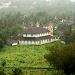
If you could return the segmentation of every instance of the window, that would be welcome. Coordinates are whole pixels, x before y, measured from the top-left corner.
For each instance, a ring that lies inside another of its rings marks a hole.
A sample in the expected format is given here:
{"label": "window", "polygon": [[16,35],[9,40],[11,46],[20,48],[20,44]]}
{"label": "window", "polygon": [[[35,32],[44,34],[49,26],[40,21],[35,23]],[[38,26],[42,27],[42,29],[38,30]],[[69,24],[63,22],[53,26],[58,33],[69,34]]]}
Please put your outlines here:
{"label": "window", "polygon": [[26,37],[26,34],[23,34],[23,37]]}
{"label": "window", "polygon": [[37,41],[34,42],[37,44]]}
{"label": "window", "polygon": [[34,41],[32,41],[32,44],[34,44]]}
{"label": "window", "polygon": [[47,34],[48,36],[48,31]]}
{"label": "window", "polygon": [[43,37],[43,32],[42,35]]}
{"label": "window", "polygon": [[27,37],[31,37],[31,34],[27,34]]}
{"label": "window", "polygon": [[41,36],[42,36],[41,32],[40,35]]}
{"label": "window", "polygon": [[43,42],[43,40],[41,40],[41,45]]}
{"label": "window", "polygon": [[47,39],[45,41],[47,44]]}
{"label": "window", "polygon": [[33,34],[31,34],[31,37],[33,37]]}
{"label": "window", "polygon": [[43,44],[45,41],[46,40],[43,40]]}
{"label": "window", "polygon": [[36,42],[39,44],[39,41]]}
{"label": "window", "polygon": [[25,44],[27,44],[27,41],[25,41]]}

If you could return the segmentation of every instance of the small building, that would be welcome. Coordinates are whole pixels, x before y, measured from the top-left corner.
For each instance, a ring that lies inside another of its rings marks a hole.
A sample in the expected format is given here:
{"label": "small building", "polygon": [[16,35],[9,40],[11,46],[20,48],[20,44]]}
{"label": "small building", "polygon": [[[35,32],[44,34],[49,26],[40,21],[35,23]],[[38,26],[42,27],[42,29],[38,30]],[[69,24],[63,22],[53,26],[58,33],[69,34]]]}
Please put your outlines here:
{"label": "small building", "polygon": [[17,39],[13,39],[12,37],[8,37],[6,40],[7,44],[13,46],[19,45],[18,44],[18,43]]}
{"label": "small building", "polygon": [[18,43],[16,40],[14,40],[11,42],[11,46],[15,46],[19,44]]}
{"label": "small building", "polygon": [[51,40],[52,36],[49,34],[49,30],[42,27],[32,27],[25,29],[21,36],[19,40],[19,44],[26,45],[32,45],[30,44],[38,45],[47,43],[51,42]]}
{"label": "small building", "polygon": [[47,29],[48,31],[49,29],[49,35],[53,36],[53,25],[54,25],[52,21],[49,22],[43,25],[43,28]]}

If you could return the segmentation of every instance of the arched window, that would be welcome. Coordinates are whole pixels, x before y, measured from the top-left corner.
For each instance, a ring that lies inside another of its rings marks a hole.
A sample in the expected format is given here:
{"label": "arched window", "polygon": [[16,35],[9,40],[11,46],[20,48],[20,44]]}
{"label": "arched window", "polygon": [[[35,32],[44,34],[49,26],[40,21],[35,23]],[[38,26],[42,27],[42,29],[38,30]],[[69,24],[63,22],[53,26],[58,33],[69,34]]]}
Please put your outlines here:
{"label": "arched window", "polygon": [[27,41],[25,41],[25,44],[27,44]]}
{"label": "arched window", "polygon": [[32,44],[34,44],[34,41],[32,41]]}

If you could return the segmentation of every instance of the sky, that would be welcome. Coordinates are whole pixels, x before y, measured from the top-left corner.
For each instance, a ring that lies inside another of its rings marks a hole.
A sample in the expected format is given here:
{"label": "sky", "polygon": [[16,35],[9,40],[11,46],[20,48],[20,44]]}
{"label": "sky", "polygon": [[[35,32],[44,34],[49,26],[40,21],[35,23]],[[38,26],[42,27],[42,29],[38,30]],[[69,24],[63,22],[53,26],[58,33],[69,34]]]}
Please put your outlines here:
{"label": "sky", "polygon": [[73,2],[75,2],[75,0],[70,0]]}
{"label": "sky", "polygon": [[[75,0],[70,0],[73,2],[75,2]],[[52,0],[46,0],[48,2]]]}
{"label": "sky", "polygon": [[46,0],[48,2],[52,0]]}
{"label": "sky", "polygon": [[[31,10],[32,9],[35,8],[37,5],[39,6],[39,4],[41,4],[41,6],[47,2],[48,5],[51,5],[52,4],[52,1],[54,1],[54,2],[56,4],[57,2],[66,2],[67,1],[75,2],[75,0],[22,0],[20,1],[20,0],[0,0],[0,9],[2,9],[2,8],[8,8],[9,6],[11,6],[12,3],[11,1],[15,1],[14,4],[17,5],[17,3],[20,4],[20,2],[22,3],[21,6],[24,2],[26,7],[28,7],[26,5],[28,5],[28,6],[30,5]],[[3,2],[3,1],[6,1],[6,2]],[[30,5],[31,3],[32,5]],[[45,1],[47,1],[45,2]],[[44,2],[42,3],[42,2]],[[29,5],[28,4],[29,4]]]}

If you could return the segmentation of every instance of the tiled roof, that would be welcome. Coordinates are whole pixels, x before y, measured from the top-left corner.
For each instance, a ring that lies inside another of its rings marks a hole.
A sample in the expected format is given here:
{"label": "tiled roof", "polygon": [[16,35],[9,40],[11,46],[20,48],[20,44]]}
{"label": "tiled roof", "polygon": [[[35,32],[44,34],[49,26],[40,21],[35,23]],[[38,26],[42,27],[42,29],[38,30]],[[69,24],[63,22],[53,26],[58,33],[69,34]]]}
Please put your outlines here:
{"label": "tiled roof", "polygon": [[24,34],[36,34],[45,33],[50,32],[46,29],[41,27],[30,27],[32,28],[28,28],[24,30]]}

